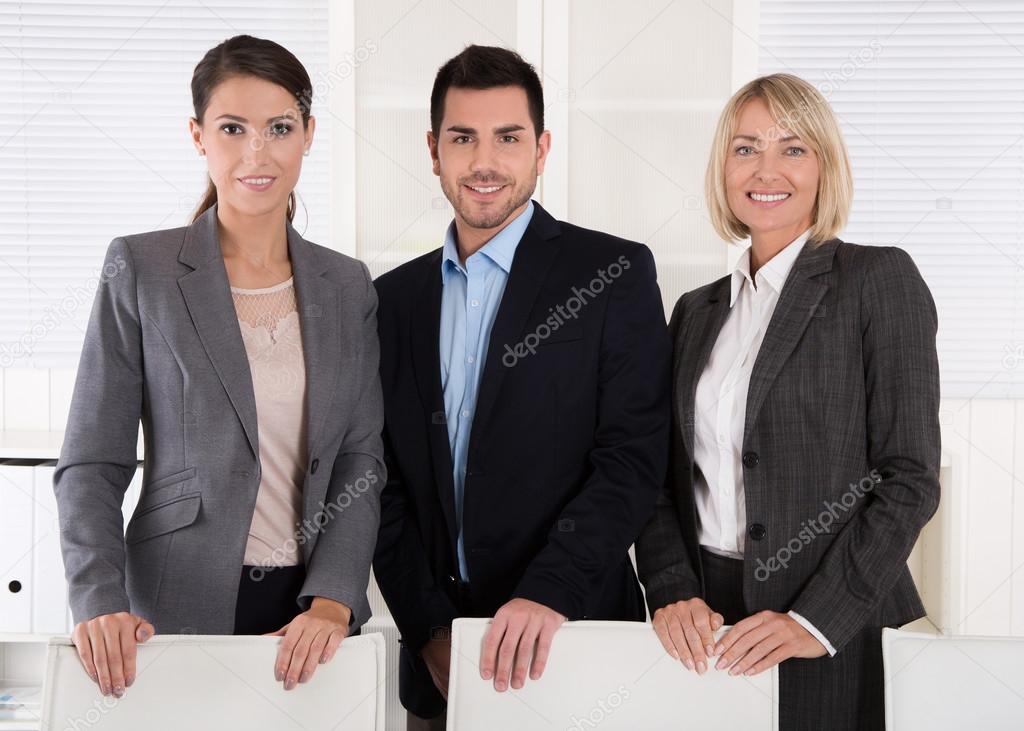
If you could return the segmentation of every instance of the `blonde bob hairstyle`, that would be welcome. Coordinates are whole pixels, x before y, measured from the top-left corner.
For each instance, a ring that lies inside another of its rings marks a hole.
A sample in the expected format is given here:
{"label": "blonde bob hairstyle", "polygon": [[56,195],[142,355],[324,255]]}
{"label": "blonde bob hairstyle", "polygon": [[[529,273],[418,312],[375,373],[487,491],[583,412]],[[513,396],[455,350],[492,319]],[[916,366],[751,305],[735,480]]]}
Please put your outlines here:
{"label": "blonde bob hairstyle", "polygon": [[815,152],[819,165],[819,181],[808,243],[818,245],[834,237],[846,225],[853,195],[853,181],[847,150],[835,116],[826,100],[813,85],[795,75],[780,73],[754,79],[734,94],[725,107],[718,121],[705,179],[705,192],[714,229],[724,240],[735,242],[747,238],[750,233],[749,228],[735,216],[728,204],[725,171],[740,113],[747,102],[756,98],[764,101],[778,129],[796,135]]}

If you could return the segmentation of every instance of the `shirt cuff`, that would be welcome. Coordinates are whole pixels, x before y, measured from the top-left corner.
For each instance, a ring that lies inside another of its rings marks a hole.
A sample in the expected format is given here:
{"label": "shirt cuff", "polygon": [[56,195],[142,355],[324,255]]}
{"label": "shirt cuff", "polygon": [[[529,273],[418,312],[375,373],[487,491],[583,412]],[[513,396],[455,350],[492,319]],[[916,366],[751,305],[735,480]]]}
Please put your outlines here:
{"label": "shirt cuff", "polygon": [[827,651],[829,655],[833,657],[836,655],[836,651],[831,644],[817,628],[801,615],[793,611],[789,611],[788,615],[796,621],[816,639],[820,642]]}

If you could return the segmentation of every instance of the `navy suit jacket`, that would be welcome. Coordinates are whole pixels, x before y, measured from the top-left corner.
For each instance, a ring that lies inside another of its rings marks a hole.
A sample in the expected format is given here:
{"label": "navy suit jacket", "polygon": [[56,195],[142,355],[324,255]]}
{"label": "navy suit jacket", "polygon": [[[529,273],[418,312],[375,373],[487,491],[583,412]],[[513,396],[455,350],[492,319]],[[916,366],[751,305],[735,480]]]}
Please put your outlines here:
{"label": "navy suit jacket", "polygon": [[470,438],[465,486],[463,530],[470,585],[459,586],[456,551],[457,530],[451,459],[440,376],[439,323],[442,285],[440,248],[376,279],[389,480],[383,492],[380,534],[374,562],[375,576],[402,636],[401,695],[404,706],[422,717],[434,717],[445,708],[418,653],[431,638],[446,638],[455,616],[491,616],[508,600],[518,596],[546,605],[571,619],[645,620],[642,593],[627,551],[650,517],[666,475],[670,416],[670,345],[652,254],[645,246],[557,221],[536,204],[535,213],[517,249],[490,337]]}

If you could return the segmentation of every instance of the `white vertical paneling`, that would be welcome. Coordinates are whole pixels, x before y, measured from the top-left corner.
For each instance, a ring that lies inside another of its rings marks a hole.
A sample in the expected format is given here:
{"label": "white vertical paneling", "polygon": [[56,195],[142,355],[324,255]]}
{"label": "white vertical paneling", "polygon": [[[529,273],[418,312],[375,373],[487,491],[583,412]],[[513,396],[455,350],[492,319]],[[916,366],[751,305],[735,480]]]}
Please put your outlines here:
{"label": "white vertical paneling", "polygon": [[31,626],[31,599],[33,579],[32,563],[33,557],[32,535],[34,510],[32,467],[0,465],[0,491],[3,501],[0,511],[0,632],[28,633]]}
{"label": "white vertical paneling", "polygon": [[1011,582],[1011,635],[1016,636],[1024,636],[1024,399],[1015,402],[1015,424],[1012,432],[1015,449],[1013,456],[1013,507],[1011,533],[1013,578]]}
{"label": "white vertical paneling", "polygon": [[356,225],[356,140],[354,123],[355,119],[355,67],[368,49],[358,49],[355,34],[355,0],[335,0],[329,4],[329,66],[328,83],[329,93],[327,97],[328,115],[320,124],[330,125],[331,131],[329,184],[330,194],[329,219],[330,239],[326,246],[354,257],[357,252]]}
{"label": "white vertical paneling", "polygon": [[[543,33],[528,33],[521,22],[519,41],[519,52],[538,67],[544,88],[545,106],[545,126],[551,132],[552,146],[543,174],[539,182],[540,200],[547,211],[560,220],[569,219],[570,145],[570,110],[575,100],[575,91],[570,82],[570,9],[567,0],[543,3],[543,22],[533,28]],[[520,2],[520,7],[529,9],[542,4],[534,0],[531,2]],[[531,43],[531,37],[541,35],[539,44]],[[542,52],[538,54],[535,45],[542,45]]]}
{"label": "white vertical paneling", "polygon": [[67,601],[67,587],[59,539],[59,524],[57,506],[52,486],[54,468],[53,463],[32,467],[34,482],[33,558],[32,582],[29,588],[32,600],[32,632],[60,634],[66,632]]}
{"label": "white vertical paneling", "polygon": [[966,613],[964,631],[969,634],[1008,634],[1010,630],[1011,566],[1012,546],[1011,542],[1013,483],[1012,469],[1014,404],[1010,401],[979,400],[971,401],[970,429],[968,439],[970,454],[967,483],[971,491],[967,539]]}
{"label": "white vertical paneling", "polygon": [[77,371],[76,369],[50,369],[49,374],[50,388],[49,393],[50,423],[49,428],[53,431],[64,431],[66,427]]}
{"label": "white vertical paneling", "polygon": [[9,430],[50,430],[49,392],[49,369],[7,368],[5,372],[4,387],[4,429]]}

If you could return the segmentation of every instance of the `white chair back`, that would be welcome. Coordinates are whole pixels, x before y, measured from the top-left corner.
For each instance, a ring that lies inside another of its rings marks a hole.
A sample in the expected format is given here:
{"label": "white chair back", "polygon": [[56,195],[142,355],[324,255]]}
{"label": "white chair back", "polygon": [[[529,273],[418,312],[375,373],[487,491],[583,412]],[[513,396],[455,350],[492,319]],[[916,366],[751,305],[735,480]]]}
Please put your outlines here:
{"label": "white chair back", "polygon": [[242,636],[157,635],[138,647],[137,679],[121,700],[102,696],[96,684],[86,675],[76,650],[67,636],[53,638],[49,642],[41,731],[82,731],[98,727],[108,731],[179,731],[183,729],[245,729],[249,731],[285,731],[289,729],[352,729],[358,731],[384,731],[385,667],[383,638],[378,634],[368,634],[345,639],[332,661],[318,667],[311,681],[286,692],[275,679],[273,668],[280,637]]}
{"label": "white chair back", "polygon": [[456,619],[453,629],[447,731],[523,731],[580,731],[598,728],[602,731],[652,731],[687,728],[710,730],[776,731],[778,686],[776,669],[753,677],[729,676],[727,672],[711,669],[701,677],[667,655],[649,623],[582,621],[565,624],[556,634],[544,675],[538,682],[527,679],[523,689],[497,693],[492,682],[480,678],[479,661],[483,639],[490,619]]}

